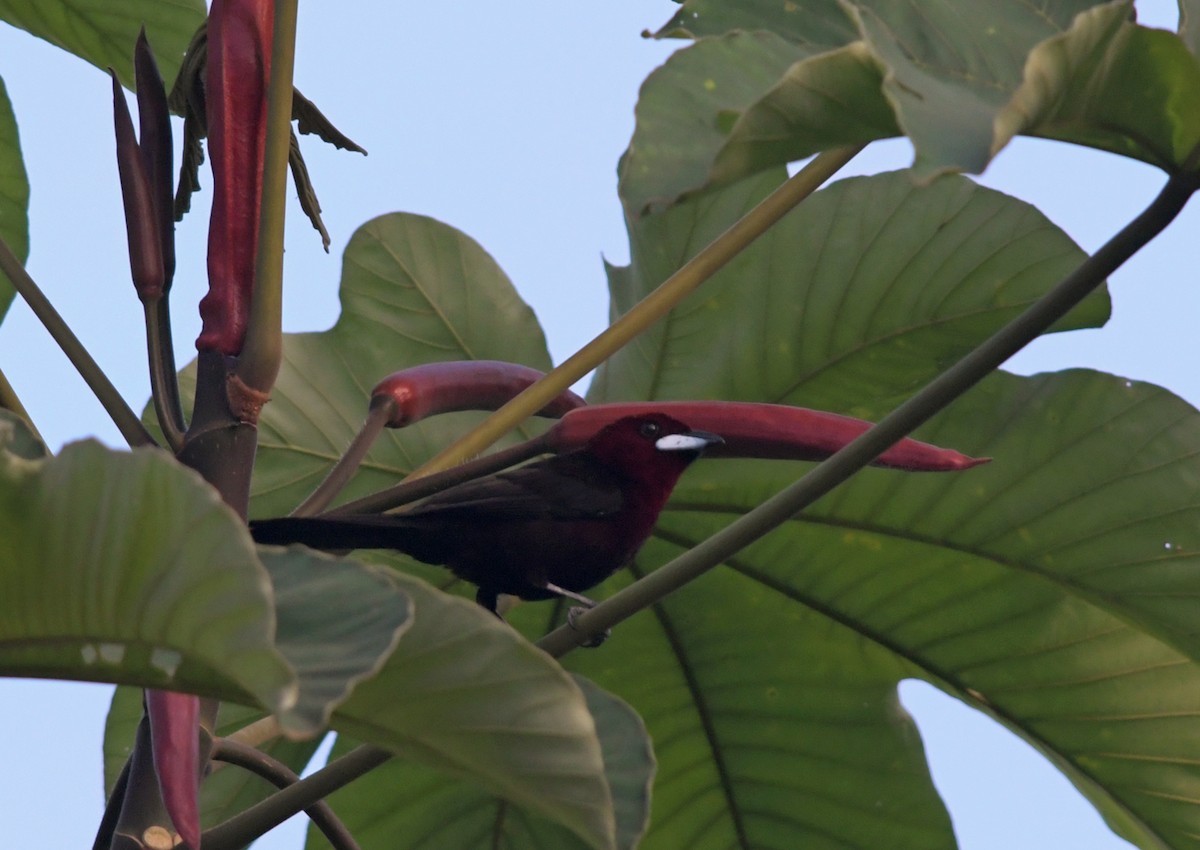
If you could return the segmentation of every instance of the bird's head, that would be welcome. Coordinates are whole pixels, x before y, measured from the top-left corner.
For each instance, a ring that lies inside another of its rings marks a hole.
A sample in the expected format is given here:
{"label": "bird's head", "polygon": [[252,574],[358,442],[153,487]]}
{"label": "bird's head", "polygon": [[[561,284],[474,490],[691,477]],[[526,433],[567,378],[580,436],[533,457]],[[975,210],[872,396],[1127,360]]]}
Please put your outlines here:
{"label": "bird's head", "polygon": [[722,438],[712,433],[691,429],[684,423],[665,414],[652,413],[622,418],[601,429],[587,444],[587,450],[605,462],[636,476],[652,476],[671,487],[685,468],[709,446],[723,442]]}

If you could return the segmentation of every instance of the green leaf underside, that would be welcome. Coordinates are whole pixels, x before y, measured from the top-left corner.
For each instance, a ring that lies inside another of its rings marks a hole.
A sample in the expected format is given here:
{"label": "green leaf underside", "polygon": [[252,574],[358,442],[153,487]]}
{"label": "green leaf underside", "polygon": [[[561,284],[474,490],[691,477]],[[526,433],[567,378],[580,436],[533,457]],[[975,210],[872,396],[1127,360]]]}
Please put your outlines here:
{"label": "green leaf underside", "polygon": [[[561,668],[476,604],[444,595],[412,577],[396,574],[387,580],[403,588],[416,613],[409,629],[376,677],[361,684],[333,716],[333,727],[350,735],[399,752],[403,756],[351,786],[353,800],[399,765],[416,770],[408,759],[481,782],[492,794],[517,801],[587,837],[570,839],[582,846],[604,848],[611,832],[609,793],[593,722],[578,688]],[[224,768],[203,786],[205,822],[211,825],[264,798],[267,787],[235,768]],[[105,744],[107,780],[111,784],[124,761],[140,711],[140,697],[131,689],[119,689],[110,715]],[[322,666],[312,650],[326,645],[325,658],[338,659],[327,634],[301,635],[301,623],[281,612],[280,645],[286,649],[303,640],[312,646],[307,653],[290,653],[303,678]],[[316,749],[316,742],[272,741],[266,749],[298,772]],[[236,706],[222,708],[222,735],[256,718],[256,713]],[[401,805],[388,791],[411,801],[407,786],[385,785],[369,798]],[[305,594],[342,592],[342,581],[306,587]],[[344,640],[359,640],[353,619],[346,621]],[[625,810],[633,808],[632,792],[623,790]],[[328,570],[328,559],[308,555],[308,563],[322,561]],[[280,589],[281,606],[287,606],[289,591]],[[637,818],[634,812],[626,815],[626,823]],[[543,831],[562,829],[542,824]],[[282,572],[274,565],[277,584]],[[345,818],[340,802],[335,809]]]}
{"label": "green leaf underside", "polygon": [[[378,677],[361,684],[334,716],[333,728],[352,737],[388,747],[408,759],[472,781],[491,793],[568,826],[588,847],[607,848],[613,839],[612,804],[595,727],[578,686],[560,666],[479,605],[442,593],[411,576],[398,578],[415,603],[416,621]],[[367,795],[353,785],[345,793],[364,806],[388,800],[391,809],[415,804],[427,824],[427,810],[409,787],[373,785],[378,793]],[[375,836],[385,844],[371,844],[372,826],[355,835],[363,847],[394,846],[397,833]]]}
{"label": "green leaf underside", "polygon": [[80,57],[102,70],[114,69],[125,86],[133,89],[133,48],[140,29],[144,26],[169,91],[191,36],[206,17],[205,0],[123,0],[117,4],[109,0],[0,0],[0,19],[24,30]]}
{"label": "green leaf underside", "polygon": [[290,669],[272,645],[274,621],[269,602],[270,585],[237,518],[199,478],[157,451],[112,452],[93,442],[70,444],[57,457],[37,464],[0,452],[0,607],[0,664],[6,674],[106,681],[202,692],[255,701],[278,711],[295,700],[295,684]]}
{"label": "green leaf underside", "polygon": [[[17,125],[10,101],[2,79],[0,79],[0,236],[18,258],[24,263],[29,253],[29,229],[28,220],[29,186],[20,148]],[[15,295],[15,291],[7,277],[0,271],[0,320],[4,316]]]}
{"label": "green leaf underside", "polygon": [[[1177,35],[1128,23],[1130,4],[1076,0],[1040,7],[996,1],[965,4],[845,3],[843,8],[826,4],[756,3],[743,12],[719,13],[702,2],[685,4],[663,33],[688,32],[687,17],[696,11],[704,38],[676,54],[644,83],[637,110],[638,124],[622,165],[621,195],[630,211],[641,214],[705,189],[833,147],[904,134],[915,144],[917,170],[926,177],[947,170],[981,171],[1015,134],[1028,134],[1084,144],[1145,161],[1169,171],[1179,169],[1200,139],[1200,113],[1190,106],[1200,100],[1200,64]],[[850,14],[858,38],[845,36],[846,14]],[[787,63],[789,44],[795,59]]]}
{"label": "green leaf underside", "polygon": [[[1200,684],[1196,590],[1200,414],[1164,390],[1082,370],[1027,379],[998,374],[973,391],[920,436],[996,460],[961,475],[913,475],[867,470],[792,521],[655,608],[652,616],[625,622],[600,653],[573,653],[567,664],[627,699],[647,721],[660,763],[653,825],[644,847],[706,846],[696,823],[722,834],[711,846],[819,846],[829,835],[850,846],[954,846],[923,773],[917,736],[895,703],[894,683],[911,676],[926,679],[991,714],[1051,757],[1124,836],[1144,847],[1195,847],[1200,829],[1200,744],[1194,695]],[[690,470],[633,571],[645,573],[695,544],[795,478],[802,465],[710,462]],[[602,597],[630,581],[624,574],[597,592]],[[721,809],[716,822],[699,815]]]}
{"label": "green leaf underside", "polygon": [[[357,782],[355,787],[331,797],[331,804],[364,848],[392,846],[396,836],[421,836],[421,847],[489,847],[506,848],[553,847],[562,850],[587,847],[581,839],[525,807],[516,806],[452,776],[417,763],[398,759],[390,762]],[[618,828],[617,847],[626,850],[636,847],[649,814],[649,783],[654,771],[654,759],[642,721],[626,703],[581,677],[575,677],[585,696],[601,742],[607,780],[614,799]],[[323,850],[330,846],[318,830],[309,828],[308,850]],[[412,804],[396,807],[391,790],[403,787]],[[357,745],[340,737],[330,757],[335,758]]]}
{"label": "green leaf underside", "polygon": [[[996,375],[919,432],[920,438],[996,460],[959,475],[910,475],[869,469],[763,540],[620,629],[599,653],[572,653],[566,663],[629,701],[647,721],[659,761],[652,826],[643,847],[824,846],[952,847],[954,838],[927,775],[916,731],[896,703],[895,684],[905,677],[923,677],[990,713],[1040,748],[1093,800],[1114,828],[1142,846],[1197,847],[1195,723],[1196,593],[1191,552],[1200,549],[1190,505],[1200,477],[1196,456],[1197,412],[1164,391],[1087,372],[1030,379]],[[815,196],[664,322],[609,362],[596,381],[593,399],[726,397],[798,404],[876,418],[976,343],[1004,313],[1048,287],[1082,258],[1077,248],[1027,206],[953,178],[912,189],[898,174],[844,181]],[[701,461],[685,477],[631,573],[649,572],[797,478],[808,465]],[[782,178],[767,174],[633,224],[633,266],[609,269],[615,313],[624,310]],[[1067,325],[1088,325],[1104,319],[1106,302],[1097,297]],[[513,618],[535,634],[547,627],[547,616],[527,605]],[[632,580],[623,573],[595,592],[601,599]]]}
{"label": "green leaf underside", "polygon": [[[876,419],[956,360],[1043,293],[1085,257],[1076,245],[1033,207],[953,175],[920,187],[906,171],[841,181],[811,197],[689,297],[670,316],[633,341],[602,366],[589,394],[592,401],[662,398],[687,399],[716,398],[793,404]],[[658,215],[632,220],[632,266],[609,270],[614,312],[623,313],[782,181],[785,175],[775,170]],[[1108,317],[1107,297],[1102,294],[1089,298],[1057,327],[1061,329],[1098,325]]]}
{"label": "green leaf underside", "polygon": [[260,556],[271,577],[278,623],[276,641],[278,648],[299,675],[300,694],[295,707],[279,718],[284,729],[300,734],[325,727],[332,710],[343,702],[359,682],[376,674],[413,623],[412,602],[401,581],[387,571],[348,560],[338,560],[297,547],[283,549],[268,547],[259,549]]}
{"label": "green leaf underside", "polygon": [[[285,740],[269,742],[267,751],[299,772],[320,743],[311,734],[325,726],[333,709],[362,678],[375,674],[402,634],[412,625],[411,600],[390,572],[345,560],[337,560],[305,550],[268,547],[258,552],[269,575],[277,613],[276,646],[297,675],[298,693],[295,704],[278,718],[284,729],[311,738],[300,742]],[[271,786],[232,767],[204,783],[203,808],[206,824],[211,825],[262,799]],[[140,691],[132,688],[118,688],[107,721],[104,746],[106,787],[110,789],[129,754],[141,708]],[[219,734],[227,734],[264,714],[261,710],[226,703],[221,710]]]}

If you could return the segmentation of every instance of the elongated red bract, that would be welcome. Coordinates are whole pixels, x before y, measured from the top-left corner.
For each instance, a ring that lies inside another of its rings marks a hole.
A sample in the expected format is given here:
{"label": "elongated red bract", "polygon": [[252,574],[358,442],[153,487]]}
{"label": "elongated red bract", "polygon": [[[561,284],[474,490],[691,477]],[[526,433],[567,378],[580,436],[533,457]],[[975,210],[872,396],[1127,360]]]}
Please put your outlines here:
{"label": "elongated red bract", "polygon": [[[656,401],[593,405],[568,412],[548,433],[551,449],[557,452],[570,451],[583,445],[608,424],[625,417],[660,412],[685,422],[690,426],[720,435],[725,442],[706,451],[706,457],[737,457],[817,461],[830,456],[869,429],[873,423],[847,416],[797,407],[759,403],[716,401]],[[874,461],[872,465],[910,471],[958,471],[988,462],[990,458],[973,458],[953,450],[906,438],[895,444]]]}
{"label": "elongated red bract", "polygon": [[196,348],[236,356],[241,350],[247,325],[254,279],[261,197],[263,152],[266,138],[266,97],[274,19],[274,4],[269,0],[213,0],[209,20],[206,83],[209,157],[215,181],[208,247],[209,290],[199,306],[203,324]]}
{"label": "elongated red bract", "polygon": [[145,697],[150,724],[153,758],[163,801],[177,831],[193,850],[200,850],[200,823],[198,807],[199,767],[199,698],[193,695],[156,690],[146,690]]}

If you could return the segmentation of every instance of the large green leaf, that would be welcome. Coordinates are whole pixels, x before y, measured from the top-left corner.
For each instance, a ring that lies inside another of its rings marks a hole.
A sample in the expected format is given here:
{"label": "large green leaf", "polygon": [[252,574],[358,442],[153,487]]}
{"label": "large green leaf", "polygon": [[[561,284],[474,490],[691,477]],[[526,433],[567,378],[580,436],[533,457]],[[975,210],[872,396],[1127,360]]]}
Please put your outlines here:
{"label": "large green leaf", "polygon": [[[396,836],[422,835],[429,846],[462,848],[487,846],[511,848],[552,847],[564,850],[588,846],[576,836],[525,807],[514,806],[477,787],[414,762],[394,760],[329,799],[339,817],[364,848],[394,847]],[[649,813],[649,794],[655,763],[643,722],[626,703],[582,677],[576,677],[597,727],[609,789],[613,797],[617,824],[617,848],[633,849],[646,829]],[[318,850],[331,846],[316,828],[310,826],[308,848]],[[356,745],[340,737],[331,754],[333,760]],[[405,788],[410,804],[398,806],[390,789]]]}
{"label": "large green leaf", "polygon": [[[429,806],[419,781],[391,782],[386,766],[382,773],[343,792],[347,808],[371,813],[354,833],[363,847],[393,847],[402,836],[447,829],[455,836],[484,822],[489,836],[500,798],[570,828],[587,847],[615,847],[613,805],[595,726],[578,686],[562,668],[505,624],[472,602],[446,595],[409,576],[402,584],[414,598],[417,621],[377,679],[363,683],[335,715],[334,727],[356,739],[382,744],[421,764],[469,781],[489,793],[459,791],[454,796],[455,820],[443,824],[444,812]],[[428,775],[401,763],[393,768],[409,778]],[[377,817],[379,810],[406,814],[405,823]],[[449,838],[438,846],[470,846]]]}
{"label": "large green leaf", "polygon": [[[653,615],[623,623],[601,653],[574,653],[567,663],[628,699],[647,721],[661,761],[649,847],[699,846],[700,811],[722,813],[708,827],[736,846],[954,846],[923,773],[917,736],[895,701],[894,683],[918,675],[991,714],[1050,756],[1125,836],[1145,847],[1197,847],[1200,745],[1193,698],[1200,681],[1194,624],[1197,614],[1196,557],[1200,544],[1194,494],[1200,479],[1200,414],[1163,390],[1088,372],[1028,378],[997,375],[962,400],[921,437],[996,458],[991,465],[958,475],[909,475],[869,469],[808,511],[654,608]],[[800,464],[701,463],[686,478],[633,572],[649,571],[793,480]]]}
{"label": "large green leaf", "polygon": [[[2,79],[0,79],[0,237],[23,263],[28,255],[29,245],[28,220],[29,186],[20,148],[16,120]],[[12,284],[4,274],[0,271],[0,319],[5,314],[15,294]]]}
{"label": "large green leaf", "polygon": [[[671,58],[643,87],[638,108],[638,124],[623,164],[621,194],[629,210],[641,213],[695,192],[835,146],[858,143],[903,133],[915,144],[917,170],[926,176],[946,170],[980,171],[1018,133],[1071,141],[1141,159],[1171,172],[1181,167],[1200,139],[1200,115],[1188,105],[1200,100],[1200,64],[1177,35],[1129,23],[1131,3],[1073,0],[1041,6],[995,0],[965,4],[904,4],[866,0],[832,8],[825,2],[749,5],[718,14],[706,8],[708,0],[691,0],[663,31],[668,34],[689,31],[686,22],[693,12],[708,24],[697,29],[707,35]],[[831,33],[841,33],[848,12],[857,26],[858,39],[811,36],[823,21]],[[790,42],[797,60],[768,81]]]}
{"label": "large green leaf", "polygon": [[[1199,413],[1163,391],[1088,372],[1031,379],[995,375],[918,435],[995,461],[959,475],[910,475],[869,469],[795,519],[641,616],[624,622],[598,653],[573,653],[566,663],[627,699],[647,721],[659,761],[652,826],[644,847],[825,846],[953,847],[953,834],[928,777],[917,732],[896,702],[895,685],[902,677],[923,677],[996,717],[1042,750],[1093,800],[1116,830],[1145,847],[1196,847],[1199,732],[1192,703],[1200,680],[1196,570]],[[914,189],[901,174],[841,182],[815,196],[648,334],[610,361],[594,388],[597,399],[731,397],[880,415],[1080,261],[1080,251],[1030,207],[951,177]],[[686,476],[632,569],[596,592],[602,597],[699,542],[798,477],[806,465],[702,460]],[[779,180],[767,175],[632,223],[633,266],[609,270],[615,314],[623,311]],[[552,624],[530,605],[513,617],[533,634]],[[1075,314],[1078,325],[1103,318],[1103,301]]]}
{"label": "large green leaf", "polygon": [[708,42],[676,53],[643,84],[636,109],[637,122],[634,134],[619,167],[621,196],[631,209],[642,210],[669,203],[690,189],[705,185],[714,154],[723,144],[736,117],[746,110],[798,60],[821,53],[821,47],[794,43],[767,33],[746,33]]}
{"label": "large green leaf", "polygon": [[133,47],[143,25],[169,89],[177,72],[189,40],[206,16],[205,0],[0,0],[0,19],[29,32],[82,58],[103,70],[114,69],[126,87],[133,88]]}
{"label": "large green leaf", "polygon": [[274,646],[269,582],[238,519],[198,477],[158,451],[113,452],[91,442],[68,445],[56,458],[33,462],[0,451],[0,665],[6,675],[43,676],[114,682],[218,694],[255,702],[281,713],[294,705],[297,695],[294,674]]}
{"label": "large green leaf", "polygon": [[[841,181],[817,193],[694,293],[672,314],[615,355],[601,369],[589,395],[598,401],[658,398],[762,400],[828,409],[867,417],[876,416],[919,387],[1028,305],[1085,257],[1076,245],[1030,205],[951,175],[920,188],[904,172]],[[658,215],[631,219],[632,266],[609,269],[614,314],[626,311],[778,184],[784,175],[772,171]],[[1107,300],[1098,295],[1071,314],[1060,328],[1101,324],[1107,316]]]}

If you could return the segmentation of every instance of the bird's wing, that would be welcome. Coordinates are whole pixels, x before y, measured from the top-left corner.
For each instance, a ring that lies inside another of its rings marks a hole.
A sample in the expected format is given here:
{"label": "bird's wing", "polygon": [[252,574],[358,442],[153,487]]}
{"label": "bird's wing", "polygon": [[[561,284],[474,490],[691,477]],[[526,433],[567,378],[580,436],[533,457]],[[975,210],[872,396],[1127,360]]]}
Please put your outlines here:
{"label": "bird's wing", "polygon": [[415,516],[451,515],[463,512],[479,519],[500,519],[504,520],[542,518],[570,519],[603,517],[618,512],[623,506],[622,491],[613,475],[599,463],[567,454],[459,485],[432,496],[408,513]]}

